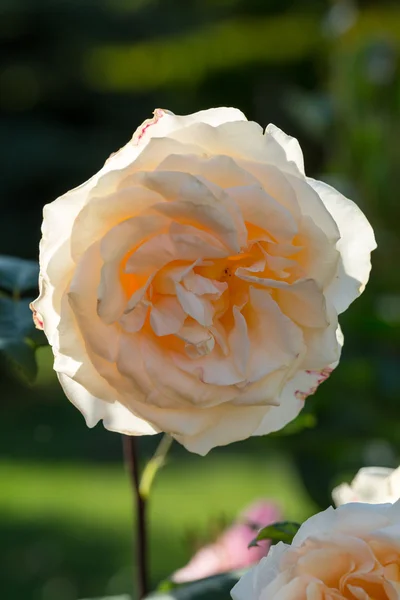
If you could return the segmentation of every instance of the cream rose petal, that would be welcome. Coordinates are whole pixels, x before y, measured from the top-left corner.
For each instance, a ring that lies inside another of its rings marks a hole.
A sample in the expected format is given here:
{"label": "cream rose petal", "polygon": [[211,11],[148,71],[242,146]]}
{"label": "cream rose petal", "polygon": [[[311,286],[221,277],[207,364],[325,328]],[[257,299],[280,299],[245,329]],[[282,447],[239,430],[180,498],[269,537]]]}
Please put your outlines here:
{"label": "cream rose petal", "polygon": [[198,123],[206,123],[211,126],[215,127],[227,122],[245,120],[247,119],[242,112],[233,108],[219,108],[201,111],[187,116],[178,116],[169,111],[162,109],[155,109],[153,118],[147,120],[137,129],[132,138],[132,140],[116,153],[112,155],[106,163],[107,170],[124,168],[135,160],[147,145],[151,139],[168,137],[178,130],[185,129],[189,126]]}
{"label": "cream rose petal", "polygon": [[175,131],[185,129],[189,126],[198,123],[204,123],[214,127],[221,125],[228,122],[241,121],[247,121],[245,116],[239,109],[222,107],[200,111],[191,115],[185,116],[180,116],[176,115],[170,111],[162,109],[155,109],[153,118],[146,121],[138,128],[133,137],[133,141],[140,145],[147,141],[151,138],[158,137],[164,138]]}
{"label": "cream rose petal", "polygon": [[115,431],[132,435],[152,435],[159,432],[146,421],[137,417],[128,409],[116,401],[111,404],[104,401],[89,394],[83,386],[64,375],[60,373],[59,378],[60,382],[66,394],[81,412],[84,416],[88,427],[94,427],[101,419],[106,428]]}
{"label": "cream rose petal", "polygon": [[[252,311],[250,318],[250,329],[249,333],[250,345],[249,351],[250,355],[248,368],[249,372],[248,378],[250,382],[257,381],[276,370],[285,369],[289,370],[303,351],[303,338],[301,330],[280,310],[279,306],[267,291],[251,287],[250,292],[250,304]],[[268,345],[264,341],[268,335]]]}
{"label": "cream rose petal", "polygon": [[236,224],[234,219],[206,185],[198,178],[185,173],[159,171],[145,177],[146,184],[149,188],[162,193],[171,202],[159,204],[155,208],[164,215],[187,224],[195,223],[203,227],[220,239],[232,253],[239,252],[240,248]]}
{"label": "cream rose petal", "polygon": [[238,407],[234,406],[228,411],[219,405],[209,409],[209,421],[203,431],[195,435],[175,435],[176,439],[186,447],[189,451],[205,456],[213,447],[226,445],[235,441],[242,440],[250,437],[262,417],[265,407],[252,407],[251,409],[243,406]]}
{"label": "cream rose petal", "polygon": [[308,178],[307,180],[320,197],[325,206],[335,220],[340,232],[340,239],[337,244],[341,257],[339,264],[338,272],[326,290],[327,297],[331,300],[339,314],[345,311],[354,299],[362,293],[369,278],[371,267],[370,254],[376,247],[376,243],[373,230],[367,219],[355,203],[345,197],[330,186],[322,182]]}
{"label": "cream rose petal", "polygon": [[[184,172],[203,178],[210,184],[214,184],[223,189],[239,186],[258,184],[257,179],[244,169],[242,169],[232,157],[225,155],[208,156],[200,153],[200,146],[198,152],[194,153],[187,153],[177,152],[169,153],[158,166],[156,170]],[[182,145],[183,149],[188,145]],[[177,145],[179,142],[174,141]]]}
{"label": "cream rose petal", "polygon": [[291,241],[298,231],[298,227],[295,220],[288,210],[267,193],[257,184],[246,186],[240,186],[227,189],[228,194],[238,205],[242,211],[245,221],[261,228],[268,232],[279,241]]}
{"label": "cream rose petal", "polygon": [[172,297],[164,297],[159,300],[152,306],[150,314],[150,323],[154,333],[158,336],[163,336],[177,333],[182,327],[187,316],[187,315],[176,298]]}
{"label": "cream rose petal", "polygon": [[211,127],[205,123],[197,123],[187,128],[174,131],[172,137],[182,142],[192,141],[202,147],[207,152],[215,154],[226,154],[236,159],[246,159],[271,164],[289,173],[298,174],[298,166],[287,160],[286,152],[276,139],[268,133],[264,134],[262,129],[257,123],[238,120],[224,123],[217,127]]}
{"label": "cream rose petal", "polygon": [[278,143],[284,150],[286,155],[287,160],[295,163],[301,173],[304,174],[304,161],[303,154],[300,147],[298,140],[288,135],[276,126],[272,124],[269,124],[266,129],[266,134],[271,135]]}
{"label": "cream rose petal", "polygon": [[264,435],[281,429],[296,417],[302,409],[305,401],[308,396],[315,393],[319,385],[329,377],[334,367],[331,365],[323,369],[317,370],[298,371],[285,385],[280,394],[279,399],[279,405],[270,407],[254,433],[255,436]]}

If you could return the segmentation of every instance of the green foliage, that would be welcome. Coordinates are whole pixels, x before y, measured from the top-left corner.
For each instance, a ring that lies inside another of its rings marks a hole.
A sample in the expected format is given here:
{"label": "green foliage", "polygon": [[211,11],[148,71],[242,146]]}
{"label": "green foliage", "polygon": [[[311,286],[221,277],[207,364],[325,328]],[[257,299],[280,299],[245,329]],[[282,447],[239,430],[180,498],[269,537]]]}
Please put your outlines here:
{"label": "green foliage", "polygon": [[291,543],[300,526],[299,524],[287,521],[285,522],[278,522],[261,529],[255,539],[250,543],[249,548],[258,545],[258,542],[265,540],[270,540],[273,545],[279,542],[283,542],[289,544]]}
{"label": "green foliage", "polygon": [[44,333],[37,331],[33,323],[31,311],[29,307],[32,298],[22,298],[23,293],[32,292],[37,287],[38,271],[38,265],[34,261],[24,260],[14,257],[0,256],[0,289],[4,291],[0,297],[0,352],[15,372],[30,383],[35,379],[37,372],[37,366],[35,356],[36,347],[45,343]]}
{"label": "green foliage", "polygon": [[10,293],[14,296],[19,296],[23,293],[29,291],[36,290],[37,286],[39,269],[38,264],[36,261],[21,259],[16,257],[0,255],[0,288]]}

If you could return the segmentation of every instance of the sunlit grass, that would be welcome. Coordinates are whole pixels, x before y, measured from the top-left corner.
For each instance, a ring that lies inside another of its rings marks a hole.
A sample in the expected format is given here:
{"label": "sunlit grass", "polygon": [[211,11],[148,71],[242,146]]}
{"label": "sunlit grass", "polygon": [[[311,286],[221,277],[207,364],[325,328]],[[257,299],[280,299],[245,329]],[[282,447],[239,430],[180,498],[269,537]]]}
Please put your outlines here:
{"label": "sunlit grass", "polygon": [[[232,517],[247,503],[258,497],[270,497],[279,502],[287,518],[303,518],[310,509],[309,501],[289,463],[274,456],[272,460],[258,459],[231,455],[217,458],[211,456],[203,458],[191,455],[188,460],[172,462],[158,475],[152,491],[151,514],[155,527],[175,529],[196,523],[201,526],[217,513]],[[47,464],[2,461],[0,465],[0,479],[5,483],[0,490],[0,512],[14,518],[25,520],[45,518],[57,519],[66,525],[84,523],[85,527],[107,528],[111,526],[124,528],[129,523],[131,512],[131,501],[128,479],[122,467],[115,466]]]}
{"label": "sunlit grass", "polygon": [[[152,576],[154,583],[186,562],[191,552],[186,540],[189,532],[197,532],[203,535],[211,520],[220,517],[230,520],[247,504],[260,497],[270,498],[279,504],[286,519],[302,520],[312,512],[313,508],[289,462],[280,456],[250,458],[232,455],[211,456],[203,458],[192,455],[173,458],[155,480],[149,509]],[[72,541],[76,553],[82,552],[82,544],[99,541],[103,554],[108,545],[115,558],[115,548],[119,549],[122,557],[118,559],[120,569],[124,567],[122,582],[118,580],[117,591],[129,581],[130,550],[132,534],[132,502],[128,478],[122,467],[115,465],[102,466],[89,464],[41,464],[26,462],[1,461],[0,466],[0,479],[3,483],[0,490],[0,521],[10,523],[19,528],[54,528],[62,540],[64,535]],[[115,560],[109,563],[109,580],[113,583],[115,575]]]}

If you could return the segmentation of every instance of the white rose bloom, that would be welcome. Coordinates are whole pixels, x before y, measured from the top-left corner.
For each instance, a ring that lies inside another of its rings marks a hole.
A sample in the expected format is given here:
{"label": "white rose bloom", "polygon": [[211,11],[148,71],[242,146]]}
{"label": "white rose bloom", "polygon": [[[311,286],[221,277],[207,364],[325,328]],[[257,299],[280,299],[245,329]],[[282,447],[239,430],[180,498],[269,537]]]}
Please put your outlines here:
{"label": "white rose bloom", "polygon": [[394,469],[379,467],[367,467],[360,469],[350,485],[346,483],[341,484],[332,491],[332,497],[336,506],[351,502],[383,503],[394,502],[400,498],[400,468]]}
{"label": "white rose bloom", "polygon": [[290,546],[281,542],[270,550],[267,556],[241,578],[231,592],[232,600],[400,600],[400,501],[395,504],[377,504],[355,503],[346,504],[336,509],[331,508],[312,517],[301,526]]}
{"label": "white rose bloom", "polygon": [[337,318],[364,289],[370,273],[370,253],[375,247],[374,233],[359,207],[328,185],[305,177],[302,152],[297,141],[270,124],[265,131],[234,108],[217,108],[182,117],[160,109],[138,129],[129,143],[112,156],[93,178],[45,207],[40,250],[40,297],[32,304],[36,323],[43,326],[55,356],[54,367],[67,396],[82,411],[90,428],[102,419],[107,429],[137,436],[166,431],[193,452],[204,454],[214,447],[280,429],[298,414],[305,400],[330,373],[339,361],[342,339]]}

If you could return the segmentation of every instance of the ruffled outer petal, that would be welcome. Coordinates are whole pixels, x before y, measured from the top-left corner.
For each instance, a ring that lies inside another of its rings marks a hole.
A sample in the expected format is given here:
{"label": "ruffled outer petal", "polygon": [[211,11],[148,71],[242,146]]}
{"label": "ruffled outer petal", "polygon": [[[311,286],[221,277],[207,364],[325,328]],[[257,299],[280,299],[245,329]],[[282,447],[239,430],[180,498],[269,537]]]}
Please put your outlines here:
{"label": "ruffled outer petal", "polygon": [[266,134],[272,136],[279,144],[284,150],[286,155],[287,160],[295,163],[301,173],[304,174],[304,161],[303,154],[297,139],[290,136],[285,133],[275,125],[269,124],[266,129]]}
{"label": "ruffled outer petal", "polygon": [[271,406],[266,413],[253,435],[257,436],[261,435],[265,435],[281,429],[295,418],[299,414],[303,407],[307,397],[315,393],[319,385],[329,377],[336,365],[334,364],[320,370],[314,370],[300,371],[286,384],[281,393],[279,399],[279,406]]}
{"label": "ruffled outer petal", "polygon": [[326,295],[335,307],[339,314],[345,311],[348,307],[363,291],[368,281],[371,268],[370,254],[376,247],[376,243],[373,230],[365,216],[354,202],[346,198],[336,190],[327,184],[308,178],[308,182],[318,194],[325,206],[336,222],[340,233],[340,239],[336,245],[341,257],[336,275],[326,290]]}
{"label": "ruffled outer petal", "polygon": [[67,396],[71,401],[80,411],[84,415],[86,423],[88,427],[93,427],[101,420],[103,420],[103,424],[106,429],[129,435],[152,435],[160,432],[146,421],[135,416],[131,411],[117,401],[112,403],[108,403],[90,394],[86,388],[64,374],[60,373],[58,375],[61,384]]}

